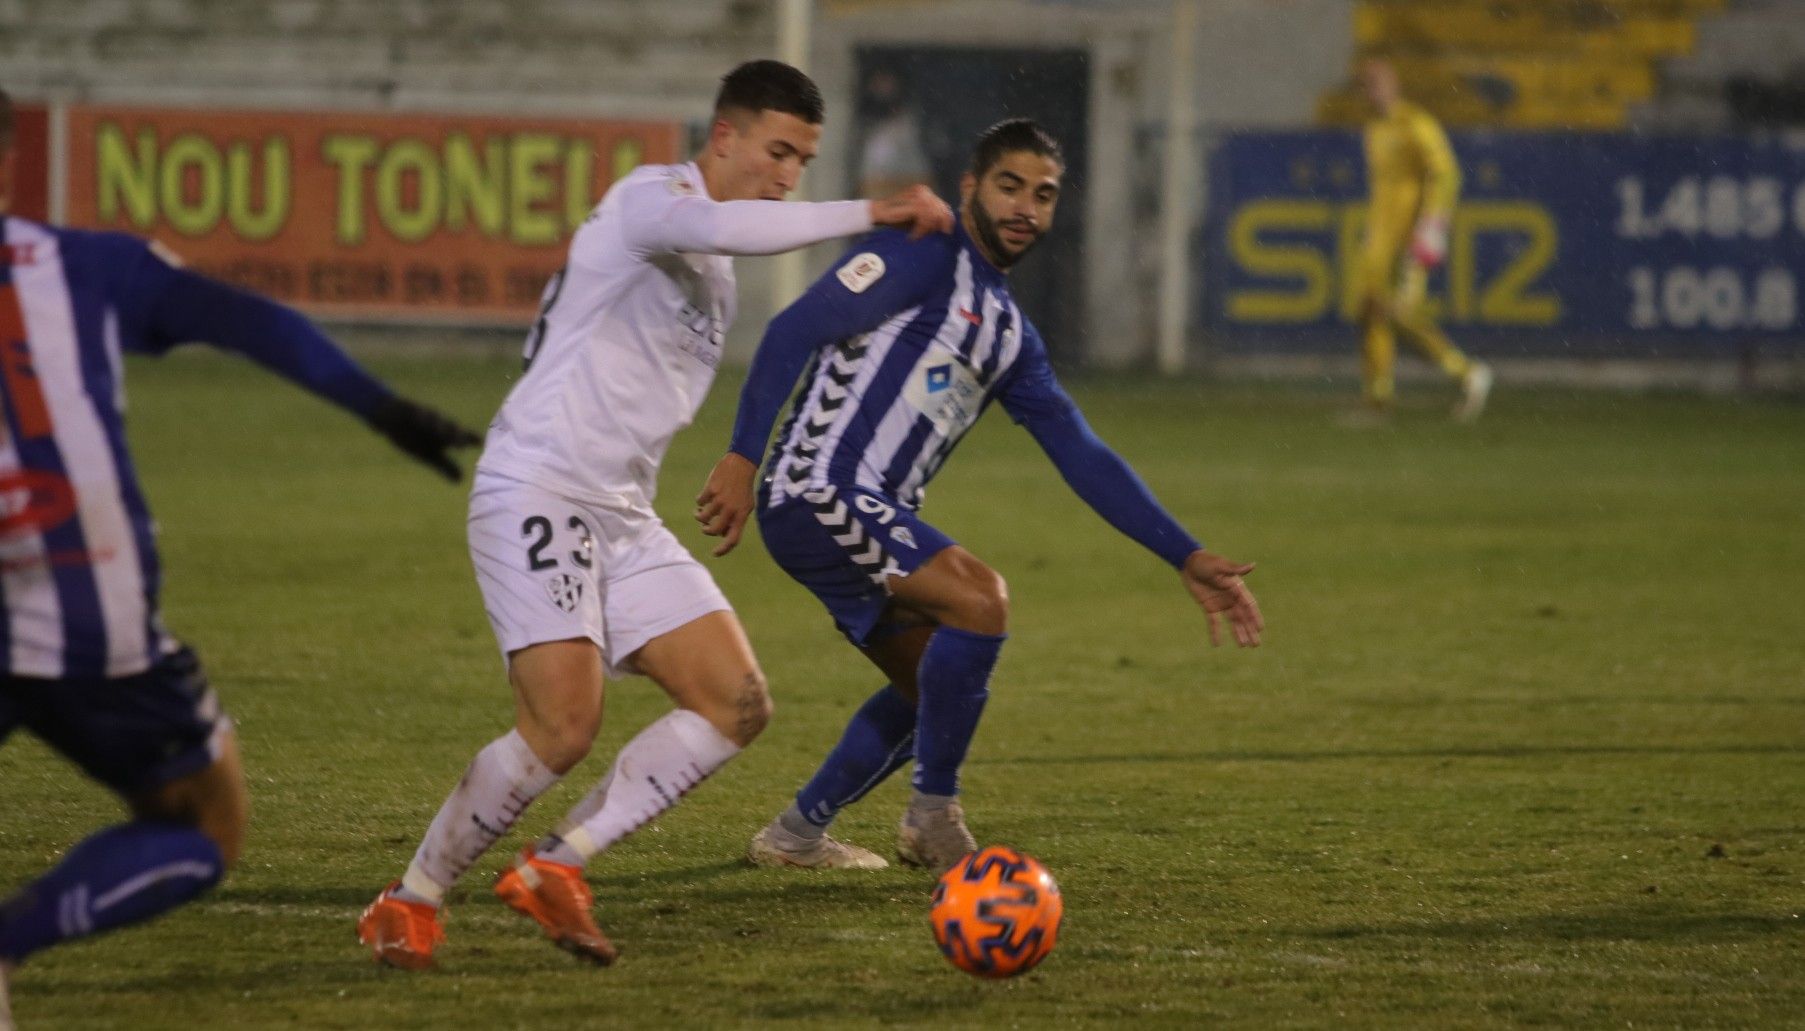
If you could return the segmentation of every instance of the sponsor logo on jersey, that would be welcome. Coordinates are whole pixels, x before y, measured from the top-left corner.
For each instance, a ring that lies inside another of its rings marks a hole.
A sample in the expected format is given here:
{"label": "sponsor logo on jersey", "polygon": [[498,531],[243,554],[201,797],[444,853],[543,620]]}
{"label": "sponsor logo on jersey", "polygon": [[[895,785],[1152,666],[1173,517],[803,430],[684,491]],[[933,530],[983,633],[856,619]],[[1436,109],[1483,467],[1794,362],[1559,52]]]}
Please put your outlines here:
{"label": "sponsor logo on jersey", "polygon": [[965,308],[961,307],[958,311],[960,315],[973,325],[982,325],[982,318],[977,314]]}
{"label": "sponsor logo on jersey", "polygon": [[707,367],[714,368],[719,364],[724,338],[724,329],[721,321],[691,304],[685,303],[677,317],[687,332],[678,343],[679,349]]}
{"label": "sponsor logo on jersey", "polygon": [[875,253],[865,252],[853,257],[836,271],[837,278],[852,293],[862,293],[883,276],[887,270],[882,258]]}
{"label": "sponsor logo on jersey", "polygon": [[958,360],[940,362],[929,366],[912,376],[904,390],[904,399],[925,416],[941,435],[950,437],[963,433],[976,419],[983,402],[984,388],[973,371]]}
{"label": "sponsor logo on jersey", "polygon": [[546,581],[546,587],[551,601],[566,612],[573,612],[582,598],[583,581],[570,573],[557,573]]}
{"label": "sponsor logo on jersey", "polygon": [[926,389],[929,394],[935,394],[947,389],[951,382],[951,364],[943,364],[929,368],[926,372]]}

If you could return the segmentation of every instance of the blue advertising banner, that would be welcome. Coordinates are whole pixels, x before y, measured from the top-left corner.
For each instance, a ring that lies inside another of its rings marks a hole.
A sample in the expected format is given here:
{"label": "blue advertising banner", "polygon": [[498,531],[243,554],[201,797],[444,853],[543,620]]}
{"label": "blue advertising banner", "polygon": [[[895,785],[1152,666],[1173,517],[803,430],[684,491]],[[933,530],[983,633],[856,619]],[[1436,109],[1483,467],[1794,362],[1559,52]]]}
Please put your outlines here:
{"label": "blue advertising banner", "polygon": [[[1797,282],[1805,270],[1805,149],[1776,141],[1728,137],[1640,137],[1617,134],[1465,134],[1451,136],[1465,181],[1452,225],[1448,260],[1430,277],[1429,304],[1452,335],[1496,352],[1597,354],[1712,354],[1751,340],[1796,345],[1805,335]],[[1358,301],[1358,265],[1367,191],[1360,139],[1354,132],[1239,132],[1223,138],[1210,159],[1209,204],[1202,259],[1203,320],[1222,349],[1234,352],[1350,347]]]}

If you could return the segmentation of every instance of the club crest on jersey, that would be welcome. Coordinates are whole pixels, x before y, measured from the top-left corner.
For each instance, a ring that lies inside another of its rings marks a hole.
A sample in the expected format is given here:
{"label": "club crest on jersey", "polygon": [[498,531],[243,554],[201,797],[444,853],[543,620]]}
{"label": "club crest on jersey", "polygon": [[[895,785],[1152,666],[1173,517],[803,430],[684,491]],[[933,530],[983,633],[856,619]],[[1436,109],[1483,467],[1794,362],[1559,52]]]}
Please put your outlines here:
{"label": "club crest on jersey", "polygon": [[551,601],[566,612],[573,612],[582,598],[583,582],[574,575],[567,573],[558,573],[547,580],[546,587]]}
{"label": "club crest on jersey", "polygon": [[883,276],[886,271],[886,265],[881,257],[871,251],[857,254],[837,270],[836,274],[841,283],[852,293],[862,293]]}

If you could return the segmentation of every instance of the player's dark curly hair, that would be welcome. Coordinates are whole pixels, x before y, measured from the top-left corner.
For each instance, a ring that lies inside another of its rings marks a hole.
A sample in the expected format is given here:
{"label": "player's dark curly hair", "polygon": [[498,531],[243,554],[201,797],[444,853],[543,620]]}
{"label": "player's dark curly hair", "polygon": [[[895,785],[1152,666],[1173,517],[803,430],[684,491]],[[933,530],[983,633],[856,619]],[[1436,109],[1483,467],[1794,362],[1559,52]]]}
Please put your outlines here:
{"label": "player's dark curly hair", "polygon": [[742,63],[724,76],[715,103],[716,117],[732,112],[754,114],[768,110],[794,115],[810,124],[819,125],[824,121],[824,102],[818,87],[805,73],[783,62],[765,59]]}
{"label": "player's dark curly hair", "polygon": [[1018,151],[1028,151],[1053,160],[1063,168],[1065,164],[1063,150],[1057,139],[1035,121],[1028,118],[1010,118],[993,124],[980,135],[973,152],[970,170],[973,176],[980,179],[1005,154]]}

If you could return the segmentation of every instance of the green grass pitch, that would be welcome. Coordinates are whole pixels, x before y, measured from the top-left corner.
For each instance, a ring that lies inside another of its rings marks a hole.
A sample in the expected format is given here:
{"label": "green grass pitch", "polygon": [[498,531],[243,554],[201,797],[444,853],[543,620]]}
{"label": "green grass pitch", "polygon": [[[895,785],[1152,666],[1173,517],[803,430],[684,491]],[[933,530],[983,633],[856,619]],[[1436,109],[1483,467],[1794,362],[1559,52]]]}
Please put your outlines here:
{"label": "green grass pitch", "polygon": [[[354,916],[405,861],[470,755],[510,723],[511,705],[463,549],[463,491],[434,480],[343,416],[241,363],[200,352],[130,366],[132,436],[164,537],[169,623],[198,648],[240,726],[255,804],[247,859],[218,893],[157,923],[45,953],[18,973],[13,1001],[23,1027],[1117,1026],[1131,1017],[1148,1026],[1799,1026],[1805,993],[1805,409],[1780,403],[1501,390],[1478,427],[1448,425],[1440,396],[1419,388],[1390,428],[1339,429],[1340,390],[1106,380],[1078,384],[1080,403],[1183,521],[1229,556],[1252,560],[1269,639],[1259,651],[1213,650],[1176,577],[1077,503],[1029,439],[993,412],[929,491],[925,514],[1009,578],[1014,624],[965,781],[976,835],[1038,854],[1062,881],[1068,911],[1061,946],[1038,971],[1010,983],[978,983],[942,962],[925,927],[929,879],[917,872],[817,874],[750,869],[739,858],[747,838],[785,802],[877,679],[755,544],[711,566],[749,628],[778,702],[766,736],[671,814],[591,865],[601,921],[625,949],[612,970],[579,967],[487,894],[499,866],[600,776],[617,745],[667,705],[647,681],[613,683],[597,752],[539,804],[455,894],[439,972],[379,972],[353,940]],[[22,733],[0,748],[0,892],[9,891],[118,811],[110,798]],[[483,426],[518,367],[507,359],[385,357],[375,366],[407,390]],[[727,375],[663,471],[665,517],[700,552],[687,505],[724,442],[738,383]],[[887,852],[906,787],[900,776],[842,818],[839,834]]]}

